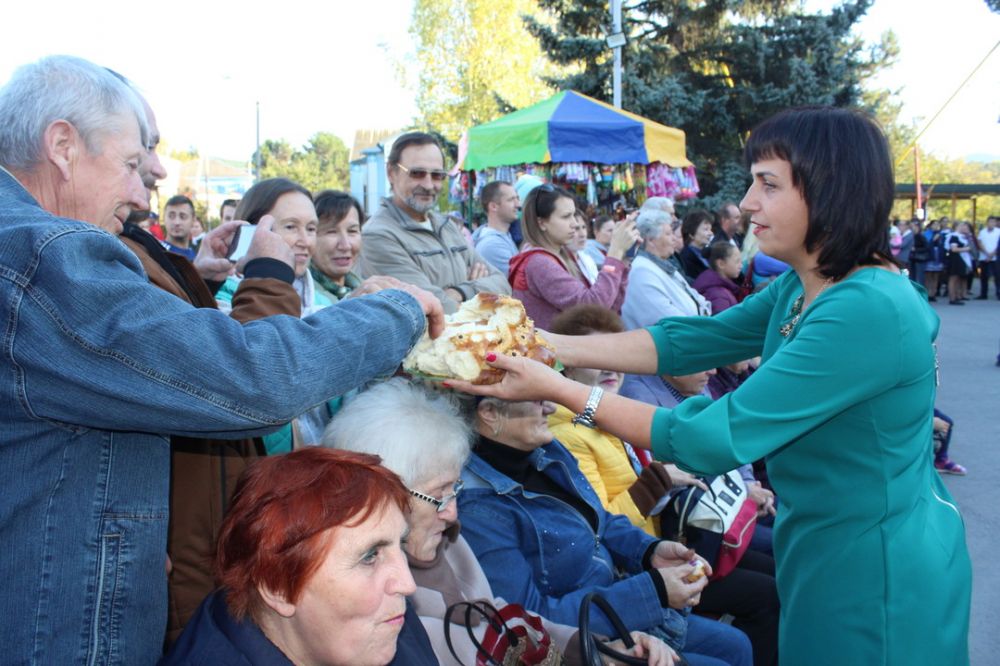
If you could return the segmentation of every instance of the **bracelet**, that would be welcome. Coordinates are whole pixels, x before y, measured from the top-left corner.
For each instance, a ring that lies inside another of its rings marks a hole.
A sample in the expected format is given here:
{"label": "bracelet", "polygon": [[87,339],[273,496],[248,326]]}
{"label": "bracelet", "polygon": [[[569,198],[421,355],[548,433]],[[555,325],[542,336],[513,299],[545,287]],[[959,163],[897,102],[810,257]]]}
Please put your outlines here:
{"label": "bracelet", "polygon": [[588,398],[583,412],[575,416],[571,423],[587,426],[591,428],[595,428],[594,418],[600,402],[603,396],[604,392],[599,386],[594,386],[591,391]]}

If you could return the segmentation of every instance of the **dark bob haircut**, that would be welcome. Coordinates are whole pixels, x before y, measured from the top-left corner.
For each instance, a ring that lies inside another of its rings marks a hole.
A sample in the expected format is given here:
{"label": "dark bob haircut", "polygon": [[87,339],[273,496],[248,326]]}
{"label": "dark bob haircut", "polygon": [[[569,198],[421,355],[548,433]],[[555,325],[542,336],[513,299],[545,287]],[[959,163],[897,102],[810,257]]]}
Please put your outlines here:
{"label": "dark bob haircut", "polygon": [[357,212],[359,226],[363,225],[366,220],[362,206],[352,195],[346,192],[335,190],[324,190],[315,196],[314,203],[318,220],[320,225],[329,224],[336,226],[344,219],[352,208]]}
{"label": "dark bob haircut", "polygon": [[286,178],[271,178],[260,181],[248,189],[237,207],[234,218],[256,225],[262,217],[271,211],[280,197],[291,192],[300,192],[312,201],[312,196],[308,189]]}
{"label": "dark bob haircut", "polygon": [[870,117],[856,110],[827,107],[804,107],[781,112],[765,120],[753,130],[745,150],[745,159],[748,167],[761,160],[780,159],[790,163],[794,185],[802,195],[809,211],[805,247],[808,252],[819,250],[818,271],[824,277],[836,280],[842,278],[857,266],[888,264],[900,265],[892,258],[889,246],[889,215],[894,199],[895,184],[888,143],[882,131]]}
{"label": "dark bob haircut", "polygon": [[334,540],[341,537],[339,531],[329,532],[332,528],[349,529],[393,505],[405,515],[409,513],[409,493],[397,475],[381,465],[379,456],[308,446],[284,455],[261,458],[248,467],[237,482],[232,503],[221,526],[215,563],[217,579],[226,591],[229,609],[238,621],[248,616],[259,622],[264,603],[258,591],[260,586],[282,594],[290,603],[295,603],[307,583],[322,564]]}

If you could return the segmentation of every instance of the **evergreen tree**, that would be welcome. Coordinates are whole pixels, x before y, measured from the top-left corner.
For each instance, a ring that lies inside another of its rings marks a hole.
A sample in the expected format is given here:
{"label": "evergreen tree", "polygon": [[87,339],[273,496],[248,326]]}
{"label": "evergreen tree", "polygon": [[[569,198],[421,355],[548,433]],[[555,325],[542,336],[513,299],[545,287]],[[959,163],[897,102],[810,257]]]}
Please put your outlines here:
{"label": "evergreen tree", "polygon": [[[829,13],[804,14],[798,4],[785,0],[647,0],[625,4],[622,27],[629,40],[623,51],[623,108],[686,132],[688,156],[696,165],[702,190],[699,205],[714,207],[724,200],[740,200],[748,182],[741,151],[746,137],[755,124],[783,108],[810,104],[863,106],[862,83],[895,56],[897,48],[890,32],[875,46],[867,47],[850,33],[853,25],[863,16],[874,0],[849,0]],[[554,16],[551,24],[529,20],[529,29],[538,37],[548,57],[561,66],[577,66],[578,72],[553,81],[559,88],[573,90],[611,102],[611,52],[603,42],[611,24],[606,0],[540,0],[539,4]]]}

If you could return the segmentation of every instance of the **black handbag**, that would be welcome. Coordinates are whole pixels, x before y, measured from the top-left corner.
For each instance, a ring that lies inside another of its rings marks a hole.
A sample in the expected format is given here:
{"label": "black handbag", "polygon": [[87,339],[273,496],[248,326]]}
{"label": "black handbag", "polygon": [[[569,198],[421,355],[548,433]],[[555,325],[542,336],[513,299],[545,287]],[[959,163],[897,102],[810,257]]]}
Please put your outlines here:
{"label": "black handbag", "polygon": [[[590,610],[592,605],[597,605],[612,625],[617,636],[611,638],[621,639],[627,649],[631,649],[635,644],[631,637],[630,633],[612,607],[603,596],[598,593],[590,593],[582,600],[579,616],[579,634],[582,662],[586,666],[603,666],[601,654],[629,666],[645,666],[649,660],[621,653],[611,648],[590,631]],[[679,654],[674,666],[689,666],[687,662]]]}

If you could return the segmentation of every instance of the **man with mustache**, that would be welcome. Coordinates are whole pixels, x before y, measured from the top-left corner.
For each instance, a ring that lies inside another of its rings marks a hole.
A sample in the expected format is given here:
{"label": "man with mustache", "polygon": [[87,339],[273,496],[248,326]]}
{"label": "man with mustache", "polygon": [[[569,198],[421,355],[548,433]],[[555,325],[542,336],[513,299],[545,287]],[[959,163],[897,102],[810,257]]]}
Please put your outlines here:
{"label": "man with mustache", "polygon": [[362,229],[363,247],[358,265],[363,276],[388,275],[430,291],[440,300],[446,313],[456,312],[460,303],[482,291],[510,295],[510,288],[505,275],[486,263],[466,241],[458,229],[444,217],[432,211],[447,176],[442,148],[433,136],[422,132],[411,132],[402,135],[394,142],[387,159],[387,174],[393,195],[384,202]]}

